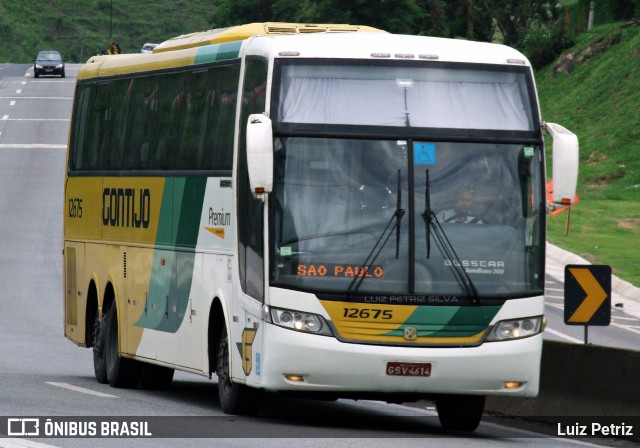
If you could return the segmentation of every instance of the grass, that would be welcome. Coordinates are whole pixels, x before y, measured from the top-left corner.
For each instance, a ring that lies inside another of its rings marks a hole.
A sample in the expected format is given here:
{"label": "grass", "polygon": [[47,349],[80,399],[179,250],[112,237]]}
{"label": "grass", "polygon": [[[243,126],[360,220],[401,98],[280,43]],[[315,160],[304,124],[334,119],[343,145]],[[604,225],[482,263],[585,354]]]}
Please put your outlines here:
{"label": "grass", "polygon": [[30,63],[39,49],[59,49],[68,62],[83,62],[93,55],[107,49],[110,36],[119,43],[124,52],[138,52],[145,42],[160,42],[179,35],[210,28],[208,19],[212,10],[212,2],[208,0],[156,0],[152,2],[142,2],[131,0],[57,0],[46,2],[39,0],[3,0],[0,4],[0,33],[4,42],[0,47],[0,62],[17,63]]}
{"label": "grass", "polygon": [[576,253],[594,264],[611,265],[613,274],[635,285],[640,285],[640,258],[638,253],[640,246],[640,201],[610,200],[583,200],[571,210],[568,235],[565,237],[566,212],[556,216],[549,216],[547,230],[547,240],[556,245]]}
{"label": "grass", "polygon": [[569,74],[554,73],[552,65],[536,74],[542,111],[545,120],[559,122],[575,132],[580,137],[580,169],[579,192],[590,199],[640,200],[640,26],[625,27],[621,24],[610,24],[596,28],[592,32],[583,34],[571,53],[578,55],[608,46],[608,50],[587,58],[580,64],[576,64]]}
{"label": "grass", "polygon": [[574,59],[584,57],[582,62],[574,65],[568,73],[554,73],[554,64],[536,73],[542,113],[545,120],[560,123],[577,134],[580,140],[580,167],[578,194],[582,200],[572,209],[569,234],[564,236],[566,213],[555,217],[550,216],[548,222],[548,240],[558,246],[578,254],[593,263],[611,265],[614,275],[640,287],[640,56],[640,27],[617,23],[595,27],[592,31],[581,35],[575,47],[564,54],[573,53]]}
{"label": "grass", "polygon": [[[580,140],[580,170],[578,190],[581,202],[573,208],[569,236],[564,236],[565,215],[549,217],[548,240],[567,250],[574,252],[595,263],[612,265],[614,274],[640,287],[640,160],[640,26],[614,23],[598,26],[578,36],[576,46],[565,53],[574,55],[572,67],[565,73],[555,73],[553,64],[537,72],[536,77],[543,119],[559,123],[575,132]],[[208,29],[213,6],[212,0],[159,0],[143,3],[132,0],[71,0],[44,2],[40,0],[1,0],[0,5],[0,34],[4,41],[0,48],[0,62],[17,63],[30,63],[38,50],[47,48],[60,50],[68,62],[81,62],[107,48],[110,31],[125,52],[137,52],[145,42],[160,42],[177,35]]]}

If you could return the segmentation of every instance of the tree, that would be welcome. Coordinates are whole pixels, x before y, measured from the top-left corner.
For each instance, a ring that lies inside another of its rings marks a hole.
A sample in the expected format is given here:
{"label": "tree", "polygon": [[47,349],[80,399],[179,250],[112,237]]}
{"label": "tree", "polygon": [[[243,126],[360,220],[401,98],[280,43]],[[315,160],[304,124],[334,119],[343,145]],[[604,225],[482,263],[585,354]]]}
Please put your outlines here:
{"label": "tree", "polygon": [[313,23],[348,23],[354,25],[366,25],[376,27],[390,32],[397,33],[415,34],[416,30],[420,30],[427,16],[426,12],[417,5],[415,0],[299,0],[278,0],[274,2],[266,0],[214,0],[215,10],[210,21],[214,27],[224,27],[246,23],[271,21]]}
{"label": "tree", "polygon": [[432,36],[455,38],[465,38],[470,40],[491,41],[494,34],[495,27],[491,15],[486,12],[483,6],[478,4],[478,0],[420,0],[417,4],[427,12],[427,18],[420,33]]}
{"label": "tree", "polygon": [[552,14],[555,2],[528,0],[476,0],[481,5],[485,12],[490,13],[503,37],[503,44],[511,46],[517,46],[522,40],[532,25],[537,24],[549,24],[552,18]]}

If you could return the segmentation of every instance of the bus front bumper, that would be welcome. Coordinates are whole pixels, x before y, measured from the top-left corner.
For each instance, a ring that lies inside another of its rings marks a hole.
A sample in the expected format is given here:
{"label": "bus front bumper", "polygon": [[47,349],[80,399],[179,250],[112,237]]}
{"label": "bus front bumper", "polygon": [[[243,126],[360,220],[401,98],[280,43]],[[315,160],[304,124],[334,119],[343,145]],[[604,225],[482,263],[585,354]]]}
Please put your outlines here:
{"label": "bus front bumper", "polygon": [[[454,393],[461,394],[525,396],[532,397],[538,394],[542,338],[542,334],[518,340],[485,343],[476,347],[407,347],[345,343],[331,337],[296,332],[270,324],[265,324],[264,345],[259,384],[264,390],[287,392],[323,392],[340,396],[348,396],[356,394],[405,394],[423,396]],[[388,363],[429,363],[431,368],[429,376],[403,376],[387,374]]]}

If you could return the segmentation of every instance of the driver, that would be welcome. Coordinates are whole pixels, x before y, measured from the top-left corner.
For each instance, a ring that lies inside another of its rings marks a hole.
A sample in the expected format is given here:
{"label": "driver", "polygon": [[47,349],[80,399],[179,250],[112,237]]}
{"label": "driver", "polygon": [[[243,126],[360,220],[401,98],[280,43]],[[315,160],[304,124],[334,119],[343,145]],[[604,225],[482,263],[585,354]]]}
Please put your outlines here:
{"label": "driver", "polygon": [[468,187],[461,187],[456,190],[454,208],[449,209],[439,212],[436,217],[442,223],[458,223],[483,224],[482,218],[473,216],[470,212],[473,202],[473,190]]}

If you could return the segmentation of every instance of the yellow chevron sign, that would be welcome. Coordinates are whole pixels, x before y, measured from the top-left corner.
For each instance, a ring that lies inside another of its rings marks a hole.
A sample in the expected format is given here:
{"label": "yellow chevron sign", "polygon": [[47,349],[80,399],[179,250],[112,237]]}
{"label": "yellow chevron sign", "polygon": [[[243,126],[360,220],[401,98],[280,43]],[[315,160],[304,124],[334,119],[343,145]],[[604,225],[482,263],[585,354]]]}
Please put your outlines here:
{"label": "yellow chevron sign", "polygon": [[611,306],[611,267],[604,265],[567,265],[565,269],[565,303],[564,310],[565,324],[572,325],[588,325],[605,326],[610,324]]}

